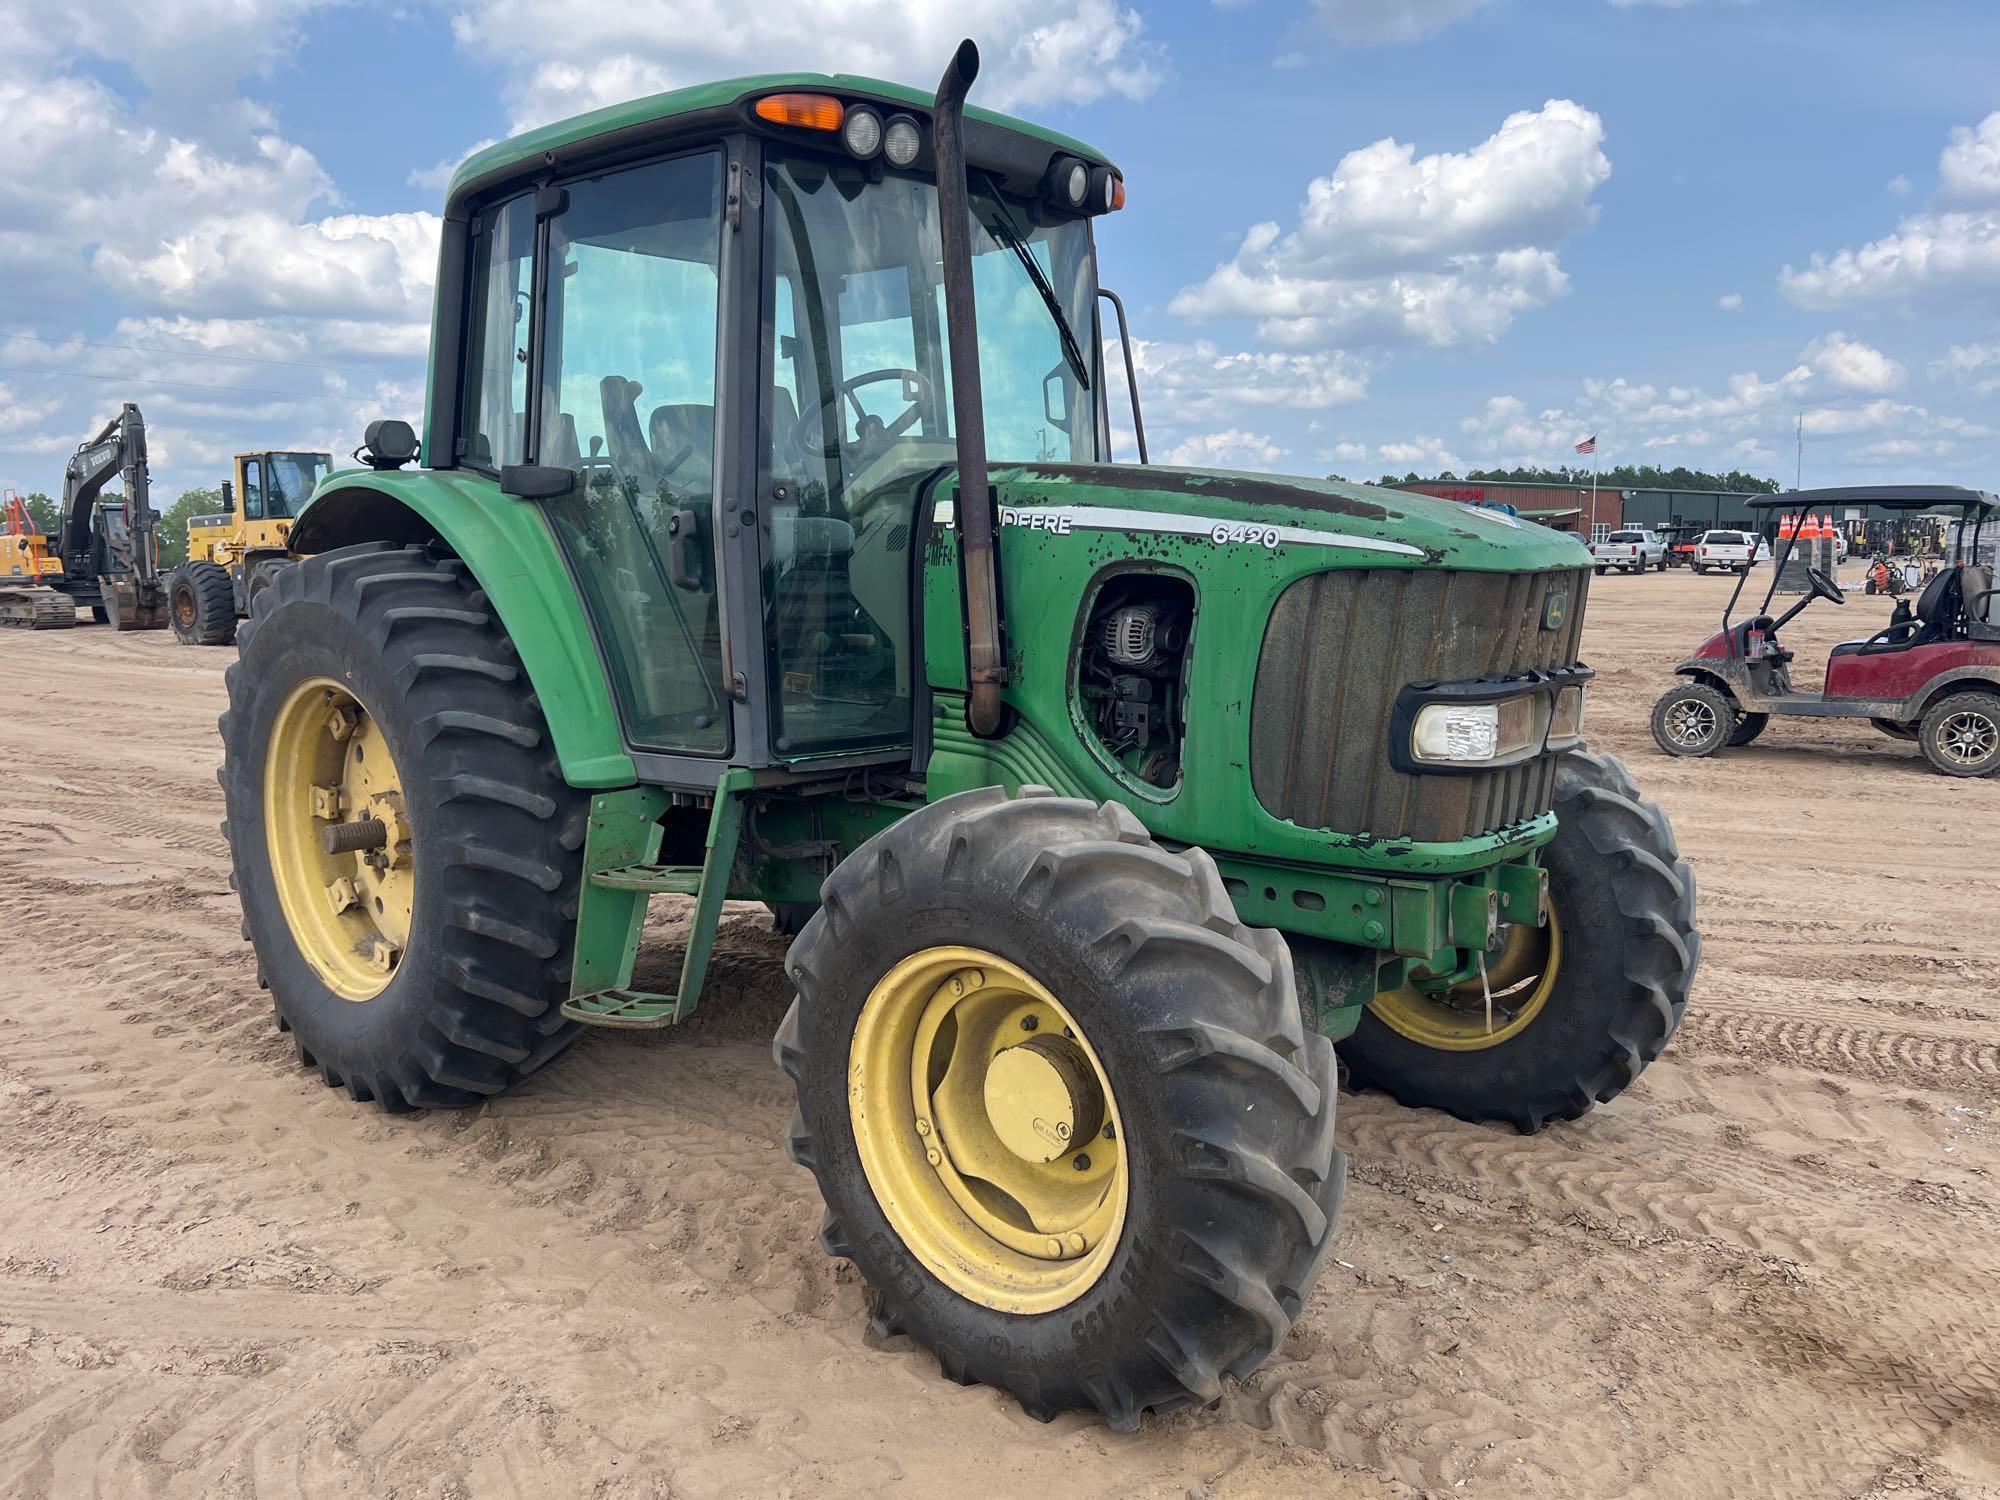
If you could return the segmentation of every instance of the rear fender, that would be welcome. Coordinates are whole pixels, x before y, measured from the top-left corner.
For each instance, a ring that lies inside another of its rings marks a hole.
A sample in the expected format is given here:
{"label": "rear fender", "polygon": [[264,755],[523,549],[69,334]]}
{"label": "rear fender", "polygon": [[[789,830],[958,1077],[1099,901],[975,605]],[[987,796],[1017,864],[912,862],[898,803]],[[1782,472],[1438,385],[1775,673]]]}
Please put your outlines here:
{"label": "rear fender", "polygon": [[331,474],[303,509],[289,539],[293,555],[310,555],[373,540],[407,544],[439,541],[464,562],[486,594],[519,654],[546,719],[565,780],[582,788],[618,788],[636,782],[636,770],[624,746],[618,718],[592,632],[549,524],[534,505],[502,495],[492,481],[464,471],[346,471]]}

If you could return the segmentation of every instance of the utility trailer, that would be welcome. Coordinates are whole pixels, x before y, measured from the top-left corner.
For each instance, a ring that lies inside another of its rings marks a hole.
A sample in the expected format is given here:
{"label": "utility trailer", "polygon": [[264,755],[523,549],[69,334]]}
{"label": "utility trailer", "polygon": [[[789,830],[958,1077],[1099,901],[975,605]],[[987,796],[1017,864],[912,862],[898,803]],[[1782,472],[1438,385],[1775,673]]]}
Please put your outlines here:
{"label": "utility trailer", "polygon": [[[691,87],[543,128],[473,156],[448,190],[423,444],[404,423],[373,424],[363,467],[329,475],[291,532],[292,553],[241,628],[221,731],[233,879],[278,1022],[325,1081],[390,1111],[473,1106],[550,1066],[586,1027],[665,1028],[695,1012],[724,899],[763,900],[802,926],[785,962],[797,995],[773,1048],[799,1099],[788,1142],[827,1202],[822,1241],[872,1286],[878,1327],[920,1340],[950,1377],[1008,1389],[1033,1416],[1094,1408],[1116,1427],[1222,1393],[1283,1339],[1325,1259],[1345,1174],[1334,1136],[1337,1042],[1357,1084],[1530,1131],[1618,1095],[1663,1048],[1683,1013],[1699,954],[1692,879],[1663,816],[1616,761],[1584,749],[1581,629],[1592,558],[1575,539],[1494,512],[1342,482],[1111,463],[1094,227],[1127,193],[1109,157],[1062,134],[963,104],[979,62],[966,42],[933,94],[856,76],[776,75]],[[679,986],[667,994],[632,987],[645,905],[657,893],[693,899]]]}

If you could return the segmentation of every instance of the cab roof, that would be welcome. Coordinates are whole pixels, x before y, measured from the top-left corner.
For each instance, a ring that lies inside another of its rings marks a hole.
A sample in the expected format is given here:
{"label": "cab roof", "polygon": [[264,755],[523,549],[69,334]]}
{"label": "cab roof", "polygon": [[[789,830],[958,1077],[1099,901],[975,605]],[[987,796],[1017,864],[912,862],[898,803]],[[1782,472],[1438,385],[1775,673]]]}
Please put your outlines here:
{"label": "cab roof", "polygon": [[1981,518],[2000,512],[2000,498],[1989,492],[1960,486],[1932,484],[1853,486],[1798,490],[1747,500],[1747,508],[1762,510],[1806,510],[1833,505],[1872,506],[1884,509],[1917,512],[1937,508],[1960,509]]}
{"label": "cab roof", "polygon": [[[731,109],[754,97],[777,91],[812,91],[863,99],[920,114],[927,125],[935,95],[909,86],[856,75],[792,72],[748,76],[702,84],[630,100],[533,129],[472,154],[454,173],[447,196],[449,202],[473,185],[502,177],[547,155],[605,135],[641,130],[699,113]],[[1006,130],[1097,164],[1112,165],[1103,153],[1060,132],[970,104],[964,110],[967,120]]]}

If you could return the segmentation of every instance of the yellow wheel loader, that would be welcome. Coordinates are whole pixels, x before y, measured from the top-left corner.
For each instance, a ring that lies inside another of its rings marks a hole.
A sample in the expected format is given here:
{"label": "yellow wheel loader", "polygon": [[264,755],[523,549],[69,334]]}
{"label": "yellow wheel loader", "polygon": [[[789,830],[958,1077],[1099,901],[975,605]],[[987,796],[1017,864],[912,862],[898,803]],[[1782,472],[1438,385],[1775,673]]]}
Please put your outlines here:
{"label": "yellow wheel loader", "polygon": [[234,642],[238,621],[248,616],[252,602],[288,559],[287,544],[294,516],[332,466],[328,453],[268,451],[235,455],[233,480],[222,484],[227,511],[189,519],[187,560],[170,574],[167,584],[172,628],[183,645],[228,645]]}

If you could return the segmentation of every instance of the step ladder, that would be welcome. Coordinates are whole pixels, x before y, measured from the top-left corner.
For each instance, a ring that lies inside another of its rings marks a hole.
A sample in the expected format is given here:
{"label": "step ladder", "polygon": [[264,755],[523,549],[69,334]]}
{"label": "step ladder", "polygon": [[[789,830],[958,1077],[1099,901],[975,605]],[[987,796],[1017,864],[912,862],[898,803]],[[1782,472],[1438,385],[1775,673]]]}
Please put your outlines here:
{"label": "step ladder", "polygon": [[[720,778],[711,812],[702,865],[620,864],[587,873],[588,884],[603,890],[651,895],[676,894],[696,897],[678,989],[672,995],[614,987],[570,997],[560,1008],[565,1018],[585,1024],[620,1029],[659,1029],[679,1023],[694,1011],[698,1002],[738,846],[750,778],[748,772],[732,768]],[[655,853],[659,845],[656,830],[649,847],[641,853]]]}

